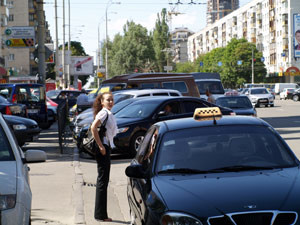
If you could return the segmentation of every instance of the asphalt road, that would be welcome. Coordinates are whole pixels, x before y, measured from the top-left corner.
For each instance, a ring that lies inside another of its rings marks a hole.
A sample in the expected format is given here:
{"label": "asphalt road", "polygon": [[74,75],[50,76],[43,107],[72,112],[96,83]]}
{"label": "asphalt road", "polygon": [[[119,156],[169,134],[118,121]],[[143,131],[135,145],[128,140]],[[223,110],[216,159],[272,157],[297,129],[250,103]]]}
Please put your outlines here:
{"label": "asphalt road", "polygon": [[[126,189],[127,179],[124,173],[126,167],[131,160],[118,155],[113,155],[112,160],[111,175],[108,196],[109,200],[108,207],[109,216],[113,218],[113,223],[96,222],[93,218],[95,193],[96,171],[96,165],[94,161],[88,158],[78,158],[74,157],[74,152],[76,153],[75,145],[69,144],[65,150],[64,154],[60,154],[57,141],[56,125],[53,125],[50,130],[43,131],[38,142],[26,146],[26,148],[42,149],[46,151],[48,155],[48,162],[42,163],[30,164],[31,186],[33,195],[32,210],[32,225],[38,225],[47,224],[51,225],[84,224],[92,225],[97,224],[114,224],[112,225],[129,224],[130,219],[128,204],[126,194]],[[300,102],[294,102],[290,100],[275,100],[275,107],[267,107],[257,108],[258,116],[272,125],[282,136],[287,142],[299,159],[300,157]]]}

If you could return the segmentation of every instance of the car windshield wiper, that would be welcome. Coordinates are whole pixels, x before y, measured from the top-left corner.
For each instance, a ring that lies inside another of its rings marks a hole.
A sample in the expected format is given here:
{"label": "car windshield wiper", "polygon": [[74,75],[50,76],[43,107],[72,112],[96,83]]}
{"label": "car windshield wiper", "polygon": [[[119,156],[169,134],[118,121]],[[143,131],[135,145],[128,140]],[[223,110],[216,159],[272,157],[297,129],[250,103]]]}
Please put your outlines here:
{"label": "car windshield wiper", "polygon": [[186,168],[178,168],[176,169],[172,169],[162,170],[158,172],[158,174],[162,174],[175,173],[194,174],[199,174],[210,173],[223,172],[223,170],[217,170],[219,169],[213,170],[201,170]]}
{"label": "car windshield wiper", "polygon": [[259,166],[243,165],[233,165],[235,166],[230,166],[224,167],[213,169],[213,171],[215,170],[219,171],[222,170],[220,171],[233,172],[243,171],[252,170],[271,170],[276,168],[274,167],[267,167]]}

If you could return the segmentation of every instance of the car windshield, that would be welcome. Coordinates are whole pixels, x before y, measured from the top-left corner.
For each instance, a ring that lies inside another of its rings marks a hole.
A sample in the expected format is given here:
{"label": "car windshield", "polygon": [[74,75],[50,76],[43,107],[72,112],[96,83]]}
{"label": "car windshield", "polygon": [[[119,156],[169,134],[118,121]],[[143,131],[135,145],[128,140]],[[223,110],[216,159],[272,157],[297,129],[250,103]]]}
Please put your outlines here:
{"label": "car windshield", "polygon": [[[150,102],[146,103],[139,101],[138,103],[134,103],[129,105],[126,107],[125,107],[115,114],[116,117],[119,118],[145,118],[152,114],[157,105],[157,103],[152,103]],[[122,103],[121,101],[119,104]],[[118,105],[117,103],[116,106]]]}
{"label": "car windshield", "polygon": [[13,87],[0,87],[0,95],[7,99],[10,99],[12,94],[13,89],[11,88]]}
{"label": "car windshield", "polygon": [[236,97],[238,98],[232,97],[228,97],[230,98],[219,98],[216,100],[216,104],[220,106],[231,108],[252,108],[252,105],[248,97]]}
{"label": "car windshield", "polygon": [[220,81],[209,81],[205,80],[201,81],[202,80],[196,80],[196,83],[198,87],[200,94],[205,95],[207,89],[213,94],[224,94],[225,91],[224,90],[222,85]]}
{"label": "car windshield", "polygon": [[26,104],[28,102],[44,102],[46,97],[45,95],[44,88],[39,86],[22,86],[17,88],[17,102],[20,103]]}
{"label": "car windshield", "polygon": [[255,89],[251,90],[251,94],[253,95],[258,94],[268,94],[268,91],[266,89],[262,88],[263,89]]}
{"label": "car windshield", "polygon": [[9,103],[7,99],[1,96],[0,97],[0,104],[4,104]]}
{"label": "car windshield", "polygon": [[10,145],[6,135],[2,127],[0,127],[0,146],[1,144],[0,153],[0,161],[14,161],[15,159]]}
{"label": "car windshield", "polygon": [[57,98],[58,94],[59,96],[60,91],[58,90],[50,90],[52,91],[48,91],[46,94],[47,97],[51,99],[53,99]]}
{"label": "car windshield", "polygon": [[185,172],[198,171],[199,173],[212,172],[216,172],[249,170],[254,168],[262,168],[266,169],[283,168],[298,166],[298,161],[287,146],[272,129],[265,126],[245,125],[231,125],[225,126],[201,127],[171,131],[165,134],[158,148],[158,160],[156,166],[156,171],[160,173]]}
{"label": "car windshield", "polygon": [[112,92],[124,89],[126,88],[126,84],[122,83],[105,83],[107,84],[102,84],[101,89],[109,88],[109,91],[113,91]]}
{"label": "car windshield", "polygon": [[127,99],[132,98],[135,96],[130,94],[129,94],[117,93],[119,94],[115,94],[114,97],[114,102],[115,104]]}

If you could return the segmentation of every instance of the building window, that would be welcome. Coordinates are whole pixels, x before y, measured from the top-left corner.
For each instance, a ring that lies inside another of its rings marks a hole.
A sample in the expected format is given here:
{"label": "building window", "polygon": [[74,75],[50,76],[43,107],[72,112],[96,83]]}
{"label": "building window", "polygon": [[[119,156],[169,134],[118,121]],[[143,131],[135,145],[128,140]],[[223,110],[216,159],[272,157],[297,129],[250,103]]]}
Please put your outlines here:
{"label": "building window", "polygon": [[8,1],[7,4],[7,6],[9,9],[14,7],[14,1]]}
{"label": "building window", "polygon": [[29,17],[29,21],[34,21],[34,14],[31,14],[30,12]]}
{"label": "building window", "polygon": [[28,5],[29,3],[29,8],[34,8],[33,0],[29,0]]}
{"label": "building window", "polygon": [[8,61],[14,61],[15,59],[15,55],[13,54],[9,54],[8,57]]}
{"label": "building window", "polygon": [[9,16],[9,21],[14,21],[14,16],[15,15],[11,14]]}

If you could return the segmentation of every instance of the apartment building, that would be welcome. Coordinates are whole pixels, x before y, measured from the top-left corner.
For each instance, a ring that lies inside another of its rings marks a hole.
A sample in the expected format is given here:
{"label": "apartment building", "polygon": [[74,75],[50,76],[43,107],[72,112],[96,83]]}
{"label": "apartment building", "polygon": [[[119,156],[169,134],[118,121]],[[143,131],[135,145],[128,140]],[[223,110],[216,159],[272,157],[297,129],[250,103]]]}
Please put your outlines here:
{"label": "apartment building", "polygon": [[[2,34],[4,33],[7,26],[8,16],[9,18],[9,12],[7,7],[6,0],[0,0],[0,33]],[[4,40],[1,34],[0,37],[0,83],[5,82],[6,82],[8,78],[6,69],[5,68],[4,41]]]}
{"label": "apartment building", "polygon": [[[34,55],[35,47],[12,47],[6,46],[4,50],[6,61],[6,67],[10,74],[10,76],[14,75],[21,76],[36,75],[38,71],[38,66],[34,59]],[[9,14],[8,18],[7,27],[33,27],[35,34],[35,44],[37,44],[37,4],[36,0],[20,0],[16,1],[12,0],[7,0],[7,6],[9,10]],[[48,27],[48,24],[45,19],[45,43],[51,43],[52,41]]]}
{"label": "apartment building", "polygon": [[[300,51],[295,50],[296,43],[295,32],[300,29],[300,0],[253,0],[247,4],[196,33],[188,38],[188,57],[190,61],[194,61],[200,54],[204,54],[218,47],[225,47],[232,38],[244,38],[251,42],[256,44],[257,49],[263,53],[264,61],[269,76],[279,76],[286,72],[293,71],[295,75],[300,75]],[[300,82],[300,76],[288,76],[286,81],[295,82]]]}
{"label": "apartment building", "polygon": [[179,27],[181,28],[175,28],[175,30],[171,32],[171,46],[173,58],[173,62],[176,63],[182,62],[186,62],[188,61],[188,57],[187,46],[188,37],[195,33],[193,32],[187,28],[183,27]]}
{"label": "apartment building", "polygon": [[233,11],[239,8],[239,0],[207,0],[207,25],[213,24],[214,23],[225,16],[229,14]]}

